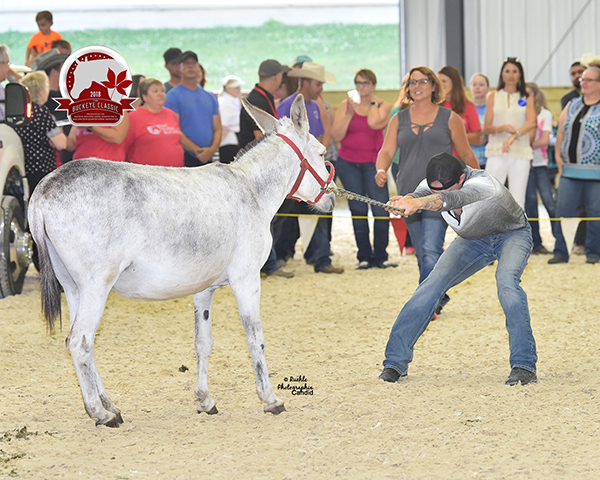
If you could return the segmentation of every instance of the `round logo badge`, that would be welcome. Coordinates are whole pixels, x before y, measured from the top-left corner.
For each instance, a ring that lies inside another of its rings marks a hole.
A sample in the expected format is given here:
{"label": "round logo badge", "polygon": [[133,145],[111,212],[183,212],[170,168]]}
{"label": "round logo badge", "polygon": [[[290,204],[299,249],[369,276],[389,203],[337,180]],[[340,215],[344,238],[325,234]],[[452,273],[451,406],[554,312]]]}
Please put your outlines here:
{"label": "round logo badge", "polygon": [[70,122],[76,126],[113,126],[118,124],[122,121],[125,110],[133,110],[132,104],[136,98],[129,98],[132,82],[131,76],[127,63],[118,53],[111,49],[101,46],[88,46],[78,50],[68,57],[61,70],[59,81],[62,98],[54,98],[59,104],[58,110],[66,110]]}

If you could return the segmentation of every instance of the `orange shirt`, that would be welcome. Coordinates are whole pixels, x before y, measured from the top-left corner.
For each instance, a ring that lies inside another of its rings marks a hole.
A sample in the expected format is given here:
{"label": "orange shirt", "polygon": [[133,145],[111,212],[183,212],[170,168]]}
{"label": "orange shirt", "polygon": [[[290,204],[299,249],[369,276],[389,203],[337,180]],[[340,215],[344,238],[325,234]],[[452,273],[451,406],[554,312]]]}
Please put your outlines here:
{"label": "orange shirt", "polygon": [[34,34],[28,43],[27,48],[32,48],[39,54],[50,50],[53,41],[62,39],[62,36],[57,32],[51,30],[51,34],[47,36],[40,32]]}

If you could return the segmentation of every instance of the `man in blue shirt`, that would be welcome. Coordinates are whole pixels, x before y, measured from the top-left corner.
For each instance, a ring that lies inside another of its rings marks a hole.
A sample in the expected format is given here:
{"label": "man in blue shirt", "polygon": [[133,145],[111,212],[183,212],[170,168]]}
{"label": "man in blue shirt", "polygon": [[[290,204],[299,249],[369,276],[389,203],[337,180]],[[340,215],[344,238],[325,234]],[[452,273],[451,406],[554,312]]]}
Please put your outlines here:
{"label": "man in blue shirt", "polygon": [[222,129],[217,100],[213,94],[204,90],[199,84],[202,75],[202,71],[196,54],[191,51],[186,51],[180,57],[181,83],[168,92],[164,106],[174,111],[178,116],[182,133],[181,143],[184,150],[184,164],[188,167],[200,166],[210,162],[219,147],[221,140]]}

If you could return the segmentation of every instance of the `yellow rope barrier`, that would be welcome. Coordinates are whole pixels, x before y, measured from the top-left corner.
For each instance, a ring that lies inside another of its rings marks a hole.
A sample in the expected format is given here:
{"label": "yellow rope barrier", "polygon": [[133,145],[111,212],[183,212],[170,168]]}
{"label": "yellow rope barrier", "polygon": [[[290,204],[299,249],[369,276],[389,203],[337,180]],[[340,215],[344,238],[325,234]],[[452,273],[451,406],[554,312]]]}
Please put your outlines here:
{"label": "yellow rope barrier", "polygon": [[[341,215],[336,215],[328,214],[330,215],[316,214],[303,214],[281,213],[277,213],[276,216],[287,217],[313,216],[317,216],[320,218],[332,218],[337,217],[341,218],[364,219],[380,219],[401,218],[403,217],[379,217],[363,216]],[[553,221],[574,220],[581,221],[600,221],[600,217],[563,217],[559,218],[529,218],[528,221],[542,221],[546,220]]]}

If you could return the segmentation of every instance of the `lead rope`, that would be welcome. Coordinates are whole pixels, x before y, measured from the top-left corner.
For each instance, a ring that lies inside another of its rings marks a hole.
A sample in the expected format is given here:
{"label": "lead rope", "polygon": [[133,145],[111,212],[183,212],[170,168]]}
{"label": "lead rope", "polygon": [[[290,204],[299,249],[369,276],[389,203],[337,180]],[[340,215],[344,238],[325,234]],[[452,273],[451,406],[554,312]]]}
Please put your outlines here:
{"label": "lead rope", "polygon": [[401,213],[403,213],[405,209],[402,209],[388,205],[365,196],[360,195],[340,188],[338,188],[334,185],[330,185],[330,186],[326,188],[322,188],[322,191],[326,193],[333,193],[339,196],[346,198],[350,200],[355,200],[372,205],[381,207]]}

